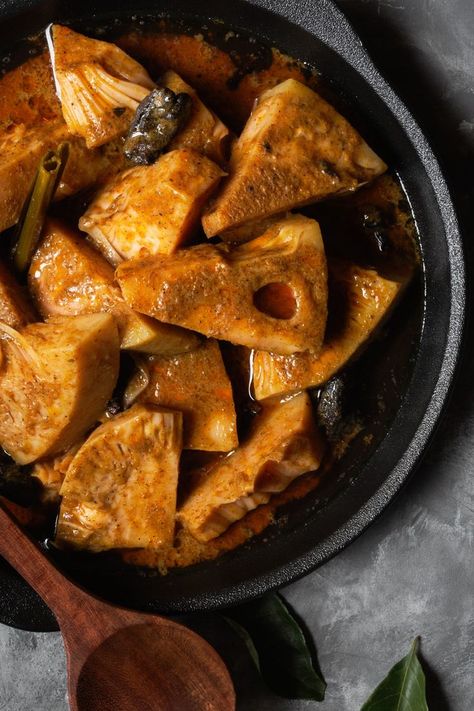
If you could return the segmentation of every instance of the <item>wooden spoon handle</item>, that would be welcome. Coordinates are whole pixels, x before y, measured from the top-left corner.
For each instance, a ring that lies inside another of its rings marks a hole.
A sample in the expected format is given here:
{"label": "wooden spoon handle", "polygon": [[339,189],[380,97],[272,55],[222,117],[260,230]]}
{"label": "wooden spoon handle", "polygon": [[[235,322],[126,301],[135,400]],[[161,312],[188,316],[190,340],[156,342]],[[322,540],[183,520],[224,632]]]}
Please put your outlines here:
{"label": "wooden spoon handle", "polygon": [[0,553],[42,597],[57,617],[64,639],[67,657],[70,706],[72,711],[96,711],[144,709],[165,711],[184,710],[234,711],[235,695],[229,675],[222,661],[212,647],[190,630],[170,620],[111,606],[95,598],[74,585],[60,573],[32,539],[24,532],[0,504]]}
{"label": "wooden spoon handle", "polygon": [[76,609],[88,595],[64,577],[47,558],[37,543],[28,536],[13,519],[8,511],[0,504],[0,555],[14,567],[17,571],[42,598],[55,614],[59,614],[58,603],[58,590],[61,591],[62,604],[67,599],[69,605]]}
{"label": "wooden spoon handle", "polygon": [[[89,643],[93,642],[131,622],[136,621],[140,614],[103,602],[74,584],[59,571],[36,542],[25,532],[20,527],[11,514],[0,503],[0,553],[44,600],[56,617],[62,632],[67,634],[70,639],[80,643],[86,624]],[[164,618],[160,618],[165,626],[172,623]]]}

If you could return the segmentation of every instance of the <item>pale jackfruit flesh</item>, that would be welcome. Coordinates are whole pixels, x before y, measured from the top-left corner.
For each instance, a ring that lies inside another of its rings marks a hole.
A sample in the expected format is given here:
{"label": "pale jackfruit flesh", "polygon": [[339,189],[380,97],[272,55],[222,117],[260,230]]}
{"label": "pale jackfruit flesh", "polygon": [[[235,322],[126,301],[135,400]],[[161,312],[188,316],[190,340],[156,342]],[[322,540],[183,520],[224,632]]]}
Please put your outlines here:
{"label": "pale jackfruit flesh", "polygon": [[286,354],[304,351],[319,353],[323,341],[327,312],[327,270],[323,243],[317,222],[299,215],[292,215],[273,226],[259,238],[233,248],[223,243],[198,245],[168,256],[160,255],[142,260],[132,260],[119,266],[116,275],[126,301],[134,309],[163,321],[194,330],[207,336],[230,341],[235,344]]}
{"label": "pale jackfruit flesh", "polygon": [[19,284],[11,272],[4,263],[0,261],[0,321],[15,329],[19,329],[36,320],[34,310],[24,287]]}
{"label": "pale jackfruit flesh", "polygon": [[193,149],[203,154],[220,165],[225,164],[227,148],[230,142],[231,134],[223,123],[200,99],[194,89],[185,82],[178,74],[170,70],[161,77],[160,83],[169,88],[176,94],[185,93],[191,97],[192,101],[191,114],[185,125],[173,139],[170,144],[169,149],[186,148]]}
{"label": "pale jackfruit flesh", "polygon": [[336,194],[353,190],[384,172],[387,166],[369,147],[354,128],[329,104],[311,89],[293,79],[289,79],[262,94],[241,135],[233,147],[229,167],[229,177],[202,219],[203,226],[208,238],[252,220],[256,220],[317,201]]}
{"label": "pale jackfruit flesh", "polygon": [[192,333],[147,317],[132,310],[125,302],[118,286],[115,282],[113,268],[84,238],[56,219],[49,219],[44,228],[42,241],[35,253],[30,267],[28,280],[30,292],[40,313],[45,317],[56,315],[69,316],[105,312],[113,314],[117,321],[122,348],[146,353],[174,355],[196,347],[199,342],[199,337]]}
{"label": "pale jackfruit flesh", "polygon": [[188,239],[199,224],[202,207],[223,176],[222,170],[203,155],[188,149],[178,149],[162,155],[153,165],[134,167],[120,174],[100,191],[78,223],[80,228],[88,233],[98,248],[112,264],[117,265],[120,261],[162,253],[171,253]]}
{"label": "pale jackfruit flesh", "polygon": [[18,464],[27,464],[39,459],[65,450],[77,441],[98,420],[111,396],[117,380],[119,367],[119,343],[117,327],[113,316],[108,313],[72,317],[55,317],[46,323],[33,323],[18,331],[0,323],[0,445]]}
{"label": "pale jackfruit flesh", "polygon": [[118,548],[149,548],[158,549],[172,545],[174,532],[179,460],[182,440],[182,413],[136,405],[97,428],[77,452],[68,469],[60,493],[62,498],[57,529],[57,541],[78,548],[96,551]]}
{"label": "pale jackfruit flesh", "polygon": [[127,131],[138,105],[152,89],[155,85],[143,67],[115,45],[111,43],[89,38],[63,26],[53,25],[48,32],[48,40],[54,77],[64,119],[71,133],[79,135],[85,139],[88,148],[100,146],[118,137]]}
{"label": "pale jackfruit flesh", "polygon": [[255,419],[249,438],[232,454],[218,462],[201,480],[178,511],[178,520],[199,541],[208,541],[222,534],[231,524],[240,519],[249,511],[270,500],[271,495],[282,491],[296,478],[304,473],[318,469],[323,455],[324,448],[322,439],[314,423],[310,398],[306,393],[301,393],[286,401],[264,409]]}
{"label": "pale jackfruit flesh", "polygon": [[156,356],[149,357],[133,377],[125,396],[138,390],[137,386],[144,376],[142,369],[146,370],[147,384],[137,397],[137,402],[148,403],[173,409],[183,413],[183,448],[208,451],[227,452],[238,447],[236,416],[231,383],[225,369],[218,343],[210,338],[197,348],[187,353],[168,358]]}
{"label": "pale jackfruit flesh", "polygon": [[328,263],[330,280],[329,305],[329,317],[326,337],[320,354],[316,356],[306,353],[286,357],[261,351],[254,352],[253,362],[253,385],[255,396],[259,401],[272,396],[280,396],[307,388],[316,387],[327,381],[349,361],[365,344],[391,310],[407,283],[408,275],[397,280],[388,279],[371,269],[365,269],[357,265],[338,260],[331,259]]}

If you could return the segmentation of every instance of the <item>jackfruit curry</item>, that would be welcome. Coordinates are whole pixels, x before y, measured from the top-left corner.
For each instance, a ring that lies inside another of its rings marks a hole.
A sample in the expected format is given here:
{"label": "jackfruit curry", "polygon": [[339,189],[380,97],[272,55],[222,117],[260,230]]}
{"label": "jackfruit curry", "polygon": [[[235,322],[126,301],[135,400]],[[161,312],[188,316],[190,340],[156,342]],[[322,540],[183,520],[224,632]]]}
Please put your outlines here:
{"label": "jackfruit curry", "polygon": [[163,26],[161,33],[129,32],[111,42],[91,38],[63,26],[47,27],[45,49],[4,75],[0,82],[0,229],[4,231],[0,272],[0,446],[1,494],[18,502],[15,511],[32,524],[55,520],[54,543],[63,550],[117,551],[129,562],[165,570],[211,558],[242,543],[270,523],[278,506],[313,489],[353,435],[339,427],[342,374],[372,340],[406,288],[417,262],[416,247],[402,190],[384,162],[328,99],[318,74],[273,49],[265,66],[236,74],[232,55],[198,34],[179,33]]}

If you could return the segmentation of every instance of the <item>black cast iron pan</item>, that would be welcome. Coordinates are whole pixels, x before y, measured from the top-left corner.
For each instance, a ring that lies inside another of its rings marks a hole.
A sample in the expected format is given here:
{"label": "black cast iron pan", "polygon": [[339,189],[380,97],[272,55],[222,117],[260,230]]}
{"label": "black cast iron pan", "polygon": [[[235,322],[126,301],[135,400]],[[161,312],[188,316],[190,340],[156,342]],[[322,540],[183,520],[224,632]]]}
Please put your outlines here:
{"label": "black cast iron pan", "polygon": [[[0,45],[3,50],[11,46],[12,40],[37,32],[50,22],[70,22],[75,28],[89,31],[98,26],[120,26],[132,16],[141,17],[164,13],[194,26],[209,26],[216,17],[227,27],[257,38],[262,47],[276,46],[284,52],[317,67],[328,80],[345,113],[398,174],[404,186],[416,220],[423,265],[422,273],[395,315],[388,336],[371,347],[370,361],[360,361],[358,405],[365,413],[367,426],[364,435],[372,434],[371,444],[363,436],[356,439],[322,488],[283,510],[278,523],[244,546],[212,562],[169,573],[166,577],[147,575],[132,568],[118,570],[101,562],[91,566],[61,558],[59,562],[75,579],[106,598],[137,609],[173,613],[231,605],[290,582],[316,568],[354,540],[385,508],[417,465],[433,433],[452,383],[461,341],[464,307],[464,267],[459,231],[450,196],[434,155],[412,116],[376,70],[353,29],[330,0],[263,0],[243,1],[141,0],[101,0],[100,4],[91,0],[4,0],[0,4]],[[4,564],[0,569],[0,621],[31,630],[56,629],[51,613],[24,582]],[[385,404],[383,411],[375,406],[382,392]]]}

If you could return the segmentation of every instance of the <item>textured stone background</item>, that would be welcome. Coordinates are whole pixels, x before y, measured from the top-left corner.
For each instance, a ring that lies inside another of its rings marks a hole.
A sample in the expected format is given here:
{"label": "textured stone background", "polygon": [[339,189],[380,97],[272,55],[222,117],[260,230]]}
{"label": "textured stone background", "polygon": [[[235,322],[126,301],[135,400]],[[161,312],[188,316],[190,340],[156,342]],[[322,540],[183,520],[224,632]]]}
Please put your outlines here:
{"label": "textured stone background", "polygon": [[[430,711],[470,711],[474,706],[474,613],[473,516],[474,406],[472,398],[474,351],[472,336],[467,346],[463,368],[449,408],[432,447],[417,475],[385,515],[345,552],[308,577],[285,589],[284,595],[306,623],[314,638],[328,686],[327,700],[319,707],[325,711],[356,711],[395,660],[404,655],[414,635],[422,635],[422,656],[428,680]],[[415,113],[439,155],[449,180],[468,241],[472,241],[474,190],[473,172],[474,148],[474,0],[335,0],[350,17],[379,67]],[[63,643],[58,634],[32,634],[0,626],[0,711],[66,711]],[[256,676],[239,644],[214,620],[193,618],[193,622],[217,646],[229,663],[237,686],[241,711],[302,711],[315,704],[280,700],[268,693]]]}

